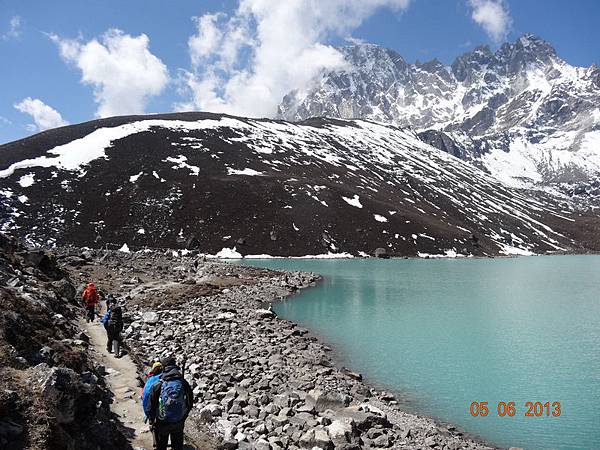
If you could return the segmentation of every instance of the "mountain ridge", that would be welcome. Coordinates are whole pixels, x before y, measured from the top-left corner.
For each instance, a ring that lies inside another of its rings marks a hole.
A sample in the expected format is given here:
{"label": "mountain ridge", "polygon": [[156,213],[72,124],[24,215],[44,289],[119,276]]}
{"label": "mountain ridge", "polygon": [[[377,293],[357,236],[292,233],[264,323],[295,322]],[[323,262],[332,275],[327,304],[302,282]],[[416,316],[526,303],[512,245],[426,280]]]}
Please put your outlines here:
{"label": "mountain ridge", "polygon": [[600,248],[594,233],[597,217],[566,198],[511,188],[467,163],[425,143],[414,131],[365,120],[311,119],[297,123],[202,113],[183,113],[171,115],[120,117],[65,127],[0,147],[0,205],[2,230],[35,245],[121,246],[189,248],[212,254],[295,256],[326,254],[364,256],[381,247],[394,256],[461,255],[469,256],[594,251]]}
{"label": "mountain ridge", "polygon": [[463,158],[512,185],[537,188],[564,183],[577,183],[595,178],[600,172],[600,69],[595,65],[585,68],[571,66],[561,59],[549,42],[526,33],[513,43],[505,43],[494,53],[486,46],[481,46],[456,58],[452,65],[444,65],[436,60],[408,64],[397,52],[372,44],[351,45],[340,49],[348,64],[346,68],[328,72],[315,79],[306,92],[293,91],[286,95],[279,107],[278,117],[293,121],[315,116],[370,119],[402,126],[409,126],[423,133],[433,130],[444,133]]}

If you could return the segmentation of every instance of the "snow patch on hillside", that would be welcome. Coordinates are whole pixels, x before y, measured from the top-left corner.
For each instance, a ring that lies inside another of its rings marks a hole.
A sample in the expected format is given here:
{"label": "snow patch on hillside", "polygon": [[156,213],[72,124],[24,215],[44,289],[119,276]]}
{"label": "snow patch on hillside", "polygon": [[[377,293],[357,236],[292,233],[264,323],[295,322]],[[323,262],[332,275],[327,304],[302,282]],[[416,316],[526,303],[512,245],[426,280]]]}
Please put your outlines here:
{"label": "snow patch on hillside", "polygon": [[247,168],[246,168],[242,170],[238,170],[230,168],[227,169],[229,175],[235,175],[256,176],[262,176],[264,172],[257,171],[253,169]]}
{"label": "snow patch on hillside", "polygon": [[352,206],[359,208],[362,208],[363,206],[360,201],[360,199],[358,195],[356,194],[352,197],[354,198],[349,198],[342,196],[342,199],[347,203]]}
{"label": "snow patch on hillside", "polygon": [[23,160],[13,164],[6,169],[0,171],[0,178],[5,178],[11,175],[17,170],[35,167],[56,167],[64,170],[75,171],[99,158],[106,158],[105,150],[111,146],[112,142],[134,134],[150,131],[154,127],[162,127],[174,130],[190,131],[194,130],[213,129],[223,127],[248,126],[241,121],[224,117],[219,120],[207,119],[193,122],[173,120],[144,120],[108,128],[100,128],[85,136],[63,145],[57,146],[47,152],[48,156],[44,155],[36,158]]}
{"label": "snow patch on hillside", "polygon": [[35,176],[32,172],[28,174],[24,175],[20,178],[18,182],[21,187],[26,188],[24,187],[29,187],[33,185],[35,181]]}

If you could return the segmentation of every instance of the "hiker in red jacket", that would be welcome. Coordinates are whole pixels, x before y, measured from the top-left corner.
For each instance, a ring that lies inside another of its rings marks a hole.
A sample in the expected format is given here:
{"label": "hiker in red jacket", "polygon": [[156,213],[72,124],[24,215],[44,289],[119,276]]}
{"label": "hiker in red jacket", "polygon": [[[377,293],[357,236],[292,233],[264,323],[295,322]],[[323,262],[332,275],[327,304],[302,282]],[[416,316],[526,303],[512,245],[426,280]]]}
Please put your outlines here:
{"label": "hiker in red jacket", "polygon": [[86,318],[87,322],[92,322],[94,319],[96,305],[99,303],[99,295],[96,287],[93,283],[89,283],[86,288],[82,294],[83,303],[86,310]]}

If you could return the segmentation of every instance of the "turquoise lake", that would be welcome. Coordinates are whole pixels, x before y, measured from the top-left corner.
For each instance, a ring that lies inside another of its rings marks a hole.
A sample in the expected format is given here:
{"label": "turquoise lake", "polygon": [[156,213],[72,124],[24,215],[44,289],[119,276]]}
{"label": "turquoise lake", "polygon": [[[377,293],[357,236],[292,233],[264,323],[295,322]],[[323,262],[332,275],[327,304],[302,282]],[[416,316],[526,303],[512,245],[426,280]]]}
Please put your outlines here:
{"label": "turquoise lake", "polygon": [[[600,256],[542,256],[501,259],[410,260],[309,260],[295,259],[243,260],[244,264],[272,268],[313,271],[325,277],[318,286],[273,306],[278,315],[306,326],[334,347],[342,363],[363,374],[366,380],[396,393],[407,409],[458,425],[466,431],[496,445],[523,447],[527,449],[600,449]],[[561,403],[561,416],[525,417],[527,401]],[[472,401],[489,402],[489,416],[473,418],[469,412]],[[516,403],[516,416],[498,417],[497,403],[512,401]]]}

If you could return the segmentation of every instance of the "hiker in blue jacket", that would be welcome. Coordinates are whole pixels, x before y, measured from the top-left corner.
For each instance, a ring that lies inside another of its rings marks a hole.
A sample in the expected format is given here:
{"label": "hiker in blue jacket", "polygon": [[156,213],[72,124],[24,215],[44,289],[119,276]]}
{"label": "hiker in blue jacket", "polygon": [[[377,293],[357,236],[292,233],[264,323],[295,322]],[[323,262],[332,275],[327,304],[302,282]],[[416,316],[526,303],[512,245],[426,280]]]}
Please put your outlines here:
{"label": "hiker in blue jacket", "polygon": [[[193,392],[189,384],[184,378],[172,355],[161,359],[163,371],[151,385],[148,393],[144,395],[144,411],[149,420],[154,437],[157,450],[166,450],[170,438],[172,450],[183,450],[183,436],[185,420],[193,408]],[[148,379],[147,384],[152,380]]]}

